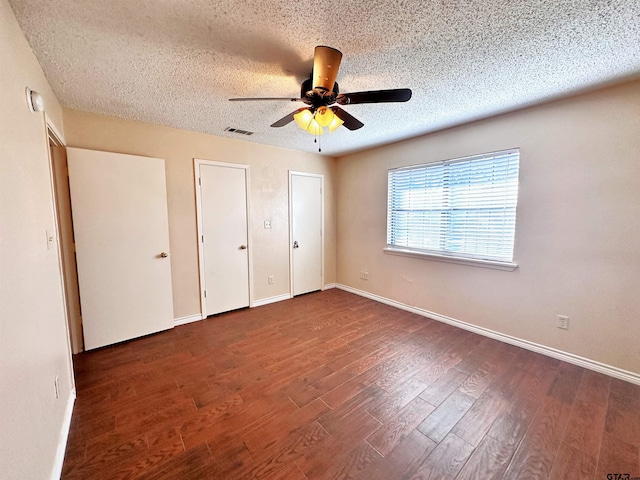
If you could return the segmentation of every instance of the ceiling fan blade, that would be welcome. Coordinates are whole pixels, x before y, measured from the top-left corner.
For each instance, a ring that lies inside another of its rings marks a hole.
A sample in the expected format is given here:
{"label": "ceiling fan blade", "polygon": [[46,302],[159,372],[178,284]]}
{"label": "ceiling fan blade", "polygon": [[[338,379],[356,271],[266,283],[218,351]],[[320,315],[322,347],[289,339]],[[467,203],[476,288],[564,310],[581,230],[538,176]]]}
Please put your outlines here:
{"label": "ceiling fan blade", "polygon": [[230,98],[229,101],[253,101],[274,100],[284,100],[293,102],[296,101],[302,101],[302,99],[301,98],[279,97],[259,97],[255,98]]}
{"label": "ceiling fan blade", "polygon": [[312,77],[312,88],[318,88],[330,92],[332,91],[334,86],[341,60],[342,54],[339,50],[325,46],[316,46],[314,53],[314,63]]}
{"label": "ceiling fan blade", "polygon": [[270,126],[273,127],[281,127],[286,125],[292,121],[294,120],[294,115],[306,109],[307,108],[301,108],[289,114],[275,122]]}
{"label": "ceiling fan blade", "polygon": [[330,107],[334,114],[344,122],[343,126],[350,130],[357,130],[365,125],[347,112],[336,106],[332,106],[334,107]]}
{"label": "ceiling fan blade", "polygon": [[406,102],[411,98],[412,92],[410,89],[405,88],[401,89],[394,89],[358,92],[341,94],[336,98],[336,102],[341,105],[355,104],[372,103],[401,102]]}

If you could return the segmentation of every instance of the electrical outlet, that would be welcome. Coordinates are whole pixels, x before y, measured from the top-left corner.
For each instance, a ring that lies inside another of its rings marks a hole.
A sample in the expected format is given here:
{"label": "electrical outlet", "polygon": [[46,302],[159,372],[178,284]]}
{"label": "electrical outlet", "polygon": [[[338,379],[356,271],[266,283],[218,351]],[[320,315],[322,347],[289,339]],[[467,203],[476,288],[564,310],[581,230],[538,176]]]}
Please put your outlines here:
{"label": "electrical outlet", "polygon": [[271,229],[271,221],[270,219],[268,220],[264,220],[264,229]]}
{"label": "electrical outlet", "polygon": [[370,274],[366,271],[363,271],[362,274],[362,279],[367,280],[368,280],[368,275]]}
{"label": "electrical outlet", "polygon": [[561,315],[557,315],[557,326],[558,328],[568,330],[569,328],[569,317],[567,316]]}
{"label": "electrical outlet", "polygon": [[272,276],[268,276],[268,283],[269,285],[273,285],[274,283],[274,277]]}

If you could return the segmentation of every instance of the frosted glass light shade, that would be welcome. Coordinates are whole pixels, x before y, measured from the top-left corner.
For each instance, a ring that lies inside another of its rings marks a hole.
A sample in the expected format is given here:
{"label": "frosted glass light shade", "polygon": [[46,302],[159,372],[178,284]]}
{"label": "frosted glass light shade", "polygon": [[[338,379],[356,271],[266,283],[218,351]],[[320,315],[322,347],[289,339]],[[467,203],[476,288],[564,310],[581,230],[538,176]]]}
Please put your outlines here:
{"label": "frosted glass light shade", "polygon": [[325,127],[329,126],[335,117],[334,112],[326,107],[319,107],[317,111],[315,116],[315,120],[317,121],[320,126]]}
{"label": "frosted glass light shade", "polygon": [[312,119],[308,126],[306,130],[310,133],[314,135],[320,135],[324,134],[322,126],[318,124],[318,122],[314,119]]}
{"label": "frosted glass light shade", "polygon": [[330,132],[332,132],[344,123],[333,111],[332,109],[325,107],[320,107],[314,112],[310,109],[305,109],[298,113],[294,114],[294,119],[301,128],[314,135],[321,135],[325,132],[323,127],[328,127]]}
{"label": "frosted glass light shade", "polygon": [[298,113],[294,114],[294,119],[296,122],[302,129],[307,130],[310,124],[313,120],[313,114],[308,108]]}
{"label": "frosted glass light shade", "polygon": [[333,118],[331,122],[328,126],[330,132],[332,132],[339,127],[344,123],[344,121],[334,114]]}

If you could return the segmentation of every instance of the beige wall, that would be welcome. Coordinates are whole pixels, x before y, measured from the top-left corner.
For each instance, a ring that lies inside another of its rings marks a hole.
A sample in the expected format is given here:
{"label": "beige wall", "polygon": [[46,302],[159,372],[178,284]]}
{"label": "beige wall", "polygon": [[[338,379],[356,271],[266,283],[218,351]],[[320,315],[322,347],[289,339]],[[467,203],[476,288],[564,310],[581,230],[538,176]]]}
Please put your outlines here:
{"label": "beige wall", "polygon": [[[640,158],[640,82],[636,81],[436,133],[393,145],[339,158],[337,179],[338,231],[338,282],[400,302],[640,374]],[[383,254],[386,238],[386,212],[387,170],[392,167],[422,163],[511,148],[521,148],[520,187],[514,259],[520,268],[510,272]],[[571,328],[567,331],[556,328],[556,314],[569,315]],[[359,279],[360,269],[369,271],[369,281]]]}
{"label": "beige wall", "polygon": [[[51,249],[47,248],[45,231],[55,232],[46,131],[44,114],[29,112],[24,90],[28,86],[44,95],[47,113],[57,128],[62,130],[62,112],[6,0],[0,0],[0,134],[0,466],[0,477],[10,479],[42,479],[51,477],[61,433],[64,429],[65,410],[71,398],[72,379],[56,243]],[[59,375],[60,399],[55,398],[54,378]]]}
{"label": "beige wall", "polygon": [[[258,300],[289,293],[288,170],[324,174],[325,181],[325,283],[335,283],[335,223],[334,180],[335,160],[315,154],[309,154],[227,138],[213,136],[71,110],[63,110],[68,146],[156,157],[166,159],[166,167],[175,319],[199,313],[200,307],[194,176],[194,158],[250,165],[251,201],[251,216],[254,282],[253,299]],[[271,219],[272,229],[264,229],[264,219]],[[267,276],[274,276],[274,285],[268,285]]]}

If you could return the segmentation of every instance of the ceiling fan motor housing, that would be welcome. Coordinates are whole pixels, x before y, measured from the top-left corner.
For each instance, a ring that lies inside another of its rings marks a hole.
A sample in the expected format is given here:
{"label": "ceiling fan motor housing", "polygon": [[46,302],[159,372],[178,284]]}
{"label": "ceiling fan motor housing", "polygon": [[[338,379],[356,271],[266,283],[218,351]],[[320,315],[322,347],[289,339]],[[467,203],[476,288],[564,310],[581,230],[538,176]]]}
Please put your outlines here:
{"label": "ceiling fan motor housing", "polygon": [[329,92],[320,88],[313,88],[312,85],[313,79],[310,77],[301,84],[301,94],[300,96],[303,102],[311,106],[314,110],[322,106],[326,106],[334,104],[339,93],[339,86],[337,82],[334,83],[333,91]]}

